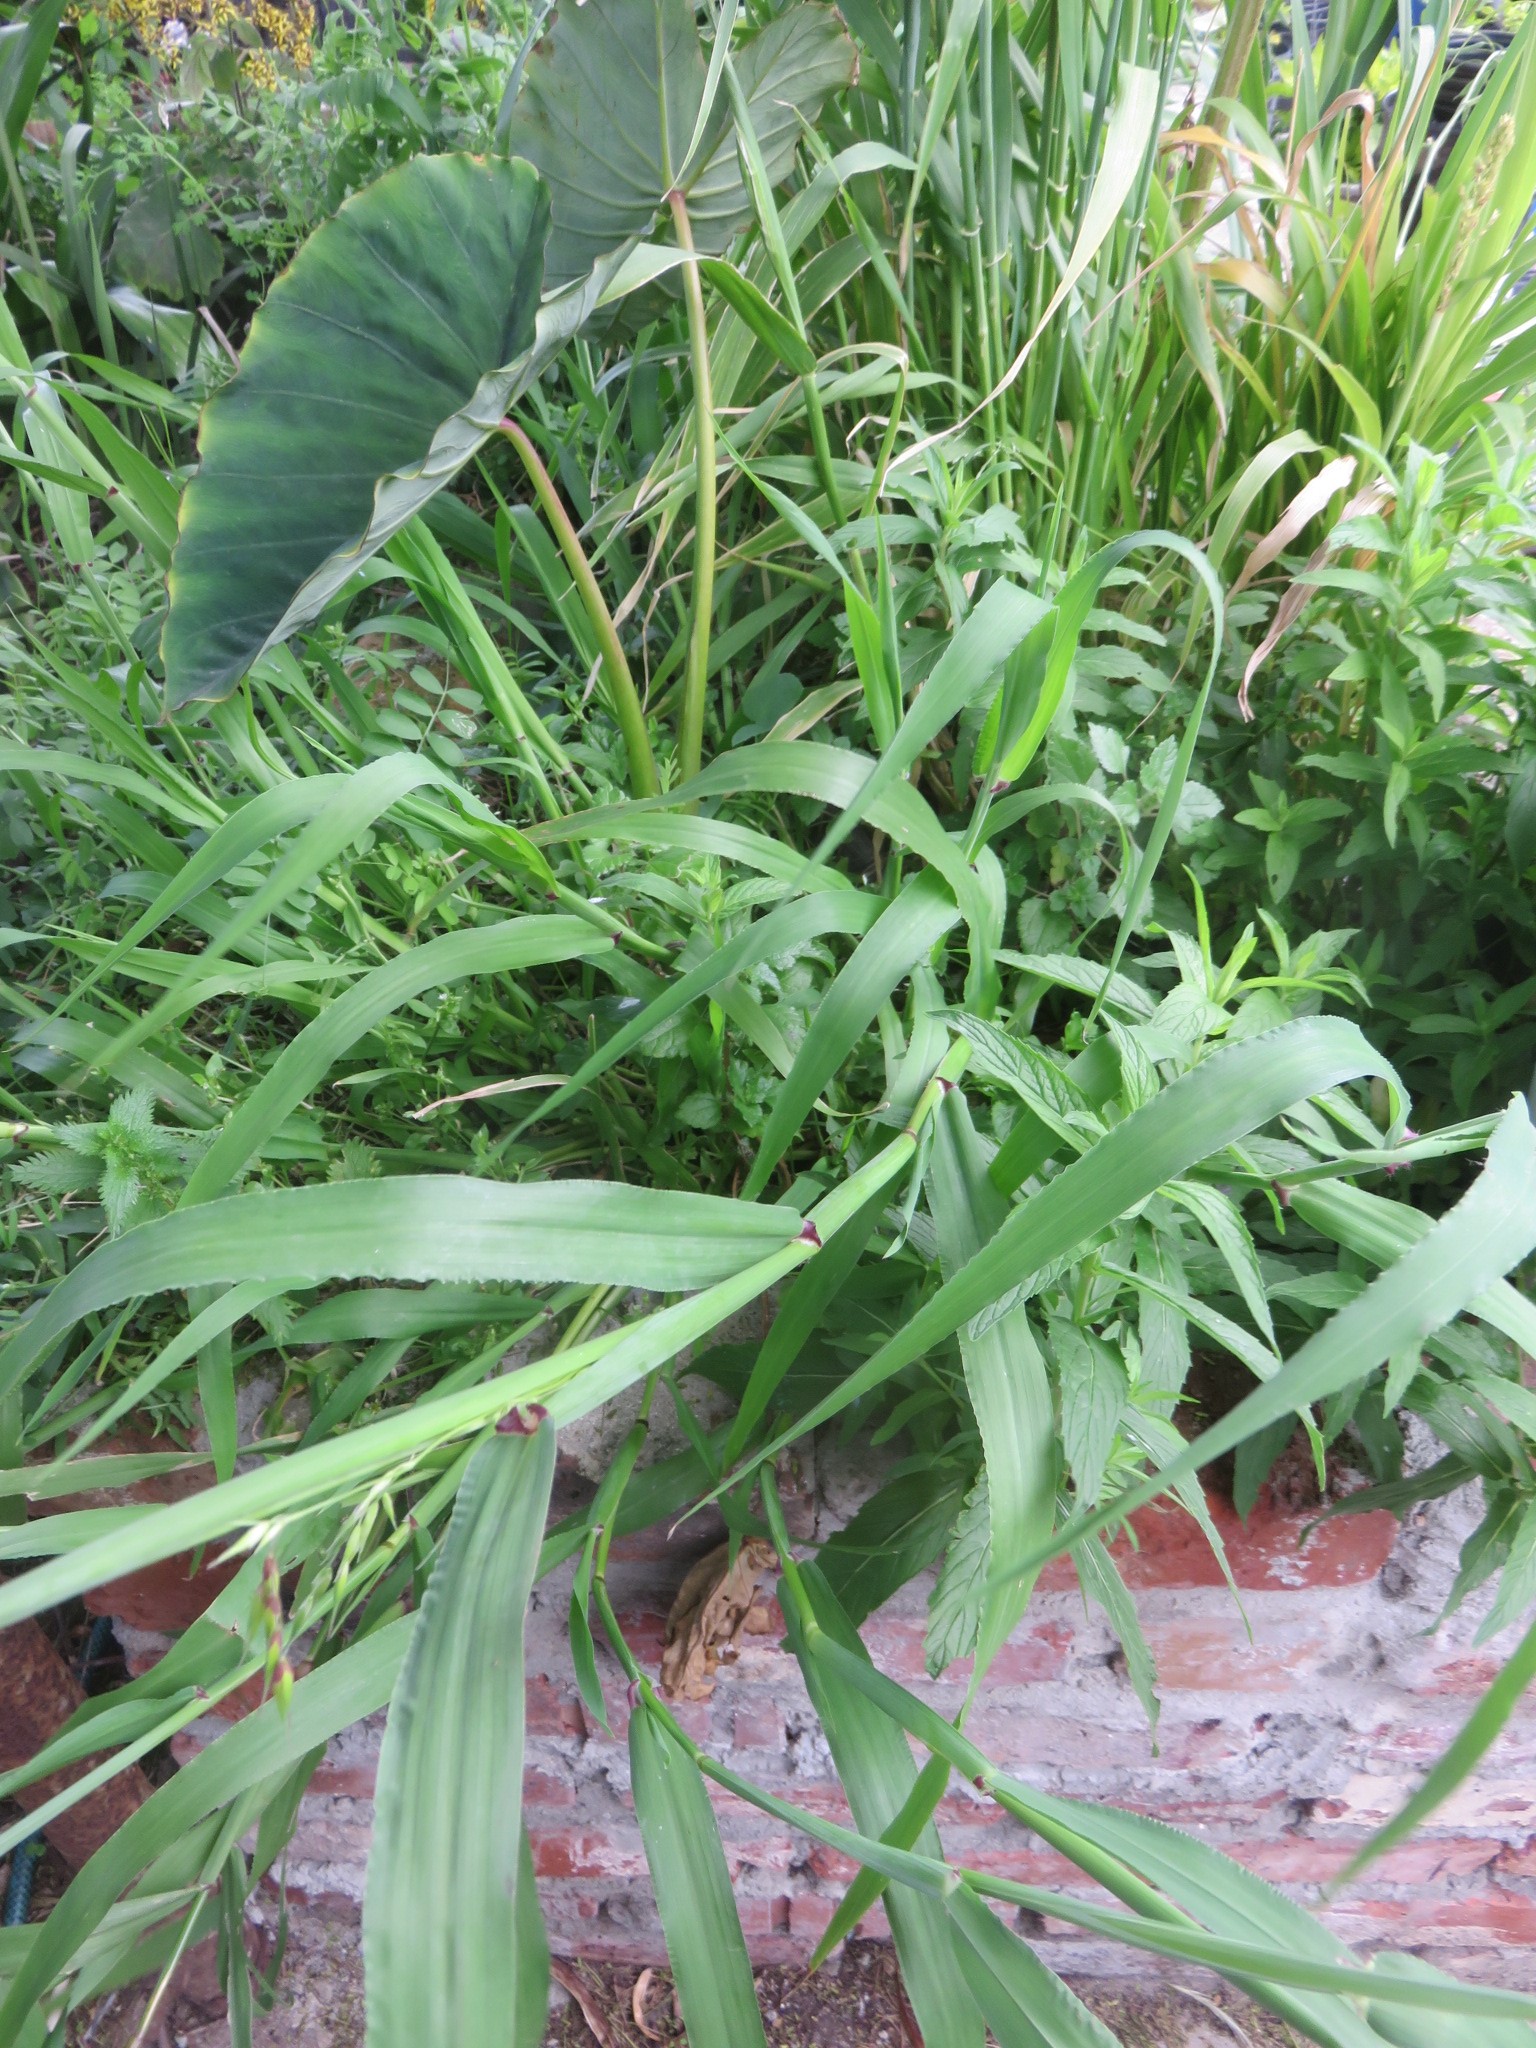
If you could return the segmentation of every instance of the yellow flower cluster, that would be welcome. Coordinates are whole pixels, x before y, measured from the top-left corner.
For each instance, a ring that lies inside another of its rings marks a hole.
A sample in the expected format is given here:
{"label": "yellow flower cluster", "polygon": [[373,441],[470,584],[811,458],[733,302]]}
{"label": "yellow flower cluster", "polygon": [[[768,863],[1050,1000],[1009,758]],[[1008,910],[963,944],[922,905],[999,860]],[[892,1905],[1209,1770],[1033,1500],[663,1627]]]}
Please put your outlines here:
{"label": "yellow flower cluster", "polygon": [[239,53],[243,78],[256,87],[269,88],[277,83],[276,57],[286,58],[295,69],[308,69],[312,63],[316,13],[311,0],[223,0],[105,0],[106,19],[131,31],[146,52],[173,62],[196,35],[210,35]]}

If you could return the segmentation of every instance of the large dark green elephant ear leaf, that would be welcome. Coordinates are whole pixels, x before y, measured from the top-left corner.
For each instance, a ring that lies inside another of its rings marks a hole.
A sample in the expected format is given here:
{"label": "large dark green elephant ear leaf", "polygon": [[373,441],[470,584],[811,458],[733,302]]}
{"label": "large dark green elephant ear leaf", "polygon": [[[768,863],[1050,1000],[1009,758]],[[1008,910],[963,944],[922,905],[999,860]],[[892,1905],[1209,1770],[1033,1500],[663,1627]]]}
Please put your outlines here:
{"label": "large dark green elephant ear leaf", "polygon": [[540,310],[550,202],[536,171],[526,162],[448,155],[413,160],[356,195],[306,242],[255,318],[237,376],[207,405],[199,434],[200,466],[184,494],[162,646],[170,706],[226,695],[263,651],[319,612],[355,569],[447,482],[495,426],[535,366],[576,325],[593,293],[582,289]]}
{"label": "large dark green elephant ear leaf", "polygon": [[[688,196],[698,246],[719,251],[747,219],[749,208],[724,91],[705,109],[708,74],[691,0],[560,0],[552,25],[532,51],[498,126],[501,145],[536,165],[550,187],[554,217],[546,269],[552,286],[584,276],[603,253],[649,232],[668,194],[676,187]],[[833,8],[800,0],[733,54],[768,171],[775,181],[787,171],[803,118],[814,121],[825,98],[856,75],[856,54]]]}
{"label": "large dark green elephant ear leaf", "polygon": [[[733,60],[770,183],[777,184],[790,171],[803,120],[814,123],[825,100],[857,79],[857,53],[834,8],[806,2],[774,18],[734,54]],[[703,154],[688,187],[689,210],[696,242],[701,249],[721,251],[746,221],[748,209],[734,130],[728,123],[711,151]]]}

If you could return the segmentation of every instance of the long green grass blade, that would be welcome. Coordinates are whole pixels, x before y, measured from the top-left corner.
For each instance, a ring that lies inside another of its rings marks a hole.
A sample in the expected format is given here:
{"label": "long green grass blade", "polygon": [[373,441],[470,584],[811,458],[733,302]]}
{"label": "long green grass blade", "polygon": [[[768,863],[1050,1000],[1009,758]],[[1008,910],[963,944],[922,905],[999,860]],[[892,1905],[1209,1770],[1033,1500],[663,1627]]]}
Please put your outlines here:
{"label": "long green grass blade", "polygon": [[747,1949],[733,1900],[725,1857],[708,1793],[697,1766],[642,1699],[630,1719],[629,1748],[635,1806],[690,2044],[701,2048],[767,2048]]}
{"label": "long green grass blade", "polygon": [[[1047,1538],[1054,1523],[1058,1464],[1054,1404],[1044,1359],[1022,1305],[979,1331],[962,1327],[960,1345],[967,1386],[981,1433],[988,1484],[989,1554],[995,1561],[1027,1553]],[[963,1095],[956,1089],[947,1097],[938,1114],[929,1172],[930,1199],[944,1275],[951,1278],[997,1234],[1008,1206],[991,1184]],[[1028,1578],[989,1588],[977,1624],[974,1688],[1022,1616],[1033,1587]]]}
{"label": "long green grass blade", "polygon": [[1026,1942],[1002,1924],[974,1891],[962,1883],[949,1893],[945,1905],[951,1921],[966,1944],[972,1965],[971,1986],[1000,2048],[1120,2048],[1114,2037],[1050,1968],[1046,1968]]}
{"label": "long green grass blade", "polygon": [[505,2040],[512,2015],[543,2009],[547,1993],[547,1951],[542,1982],[525,1893],[532,1886],[521,1816],[524,1729],[523,1632],[554,1473],[556,1431],[545,1423],[527,1435],[492,1433],[470,1460],[393,1697],[380,1758],[364,1920],[369,2048],[416,2048],[423,2042]]}
{"label": "long green grass blade", "polygon": [[129,1884],[153,1866],[159,1868],[205,1818],[312,1753],[343,1728],[381,1708],[390,1696],[415,1622],[410,1618],[387,1626],[336,1656],[296,1685],[286,1713],[272,1699],[237,1724],[160,1788],[81,1869],[39,1931],[0,2008],[0,2039],[13,2039],[35,2003],[42,1999]]}
{"label": "long green grass blade", "polygon": [[[789,1638],[860,1832],[870,1836],[882,1836],[902,1812],[913,1793],[919,1773],[901,1731],[885,1717],[869,1715],[862,1698],[810,1654],[795,1617],[793,1600],[783,1601]],[[886,1903],[905,1986],[927,2048],[979,2048],[985,2032],[981,2014],[968,1992],[946,1915],[938,1902],[903,1889],[887,1892]],[[831,1587],[815,1566],[801,1566],[798,1575],[821,1627],[842,1644],[851,1656],[867,1656],[856,1631],[841,1611]],[[936,1860],[943,1856],[937,1832],[931,1818],[911,1846]]]}
{"label": "long green grass blade", "polygon": [[1337,1883],[1346,1885],[1378,1857],[1419,1828],[1469,1776],[1499,1736],[1529,1686],[1536,1680],[1536,1626],[1534,1622],[1447,1749],[1396,1815],[1372,1835],[1347,1866]]}
{"label": "long green grass blade", "polygon": [[255,1275],[280,1273],[295,1287],[361,1277],[432,1281],[569,1280],[671,1291],[706,1287],[793,1241],[801,1218],[787,1210],[707,1196],[580,1181],[510,1185],[444,1175],[320,1185],[234,1196],[151,1220],[100,1248],[55,1287],[0,1349],[0,1390],[19,1384],[35,1362],[84,1315],[115,1303],[166,1289],[237,1283]]}

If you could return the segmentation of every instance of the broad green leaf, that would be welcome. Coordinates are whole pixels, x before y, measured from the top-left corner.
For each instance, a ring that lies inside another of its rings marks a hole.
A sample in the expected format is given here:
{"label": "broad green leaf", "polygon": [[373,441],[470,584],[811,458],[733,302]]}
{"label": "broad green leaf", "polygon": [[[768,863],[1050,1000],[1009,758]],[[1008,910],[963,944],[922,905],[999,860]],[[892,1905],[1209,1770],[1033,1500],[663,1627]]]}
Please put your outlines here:
{"label": "broad green leaf", "polygon": [[[990,1242],[849,1379],[794,1427],[793,1436],[817,1427],[1056,1260],[1079,1250],[1171,1179],[1271,1120],[1295,1102],[1353,1077],[1391,1072],[1355,1027],[1339,1018],[1297,1021],[1222,1050],[1173,1083],[1012,1211]],[[763,1456],[776,1455],[792,1435],[766,1448]]]}
{"label": "broad green leaf", "polygon": [[261,652],[317,613],[356,567],[456,471],[503,416],[534,354],[549,200],[528,164],[448,155],[413,159],[354,196],[304,244],[254,320],[237,377],[207,406],[200,433],[201,466],[184,493],[163,644],[169,704],[227,695]]}
{"label": "broad green leaf", "polygon": [[[973,1325],[960,1329],[961,1358],[984,1449],[990,1553],[993,1560],[1019,1555],[1045,1539],[1054,1523],[1057,1481],[1057,1449],[1052,1394],[1044,1360],[1023,1304],[980,1329]],[[938,1238],[941,1269],[947,1279],[964,1269],[996,1234],[1007,1213],[1007,1202],[991,1184],[965,1099],[956,1089],[944,1099],[937,1120],[929,1173],[929,1201]],[[986,1589],[974,1631],[975,1685],[1024,1612],[1033,1587],[1032,1578]]]}
{"label": "broad green leaf", "polygon": [[185,202],[179,178],[174,178],[164,158],[121,212],[112,238],[111,259],[115,273],[153,299],[205,299],[224,273],[226,259],[222,245]]}
{"label": "broad green leaf", "polygon": [[[129,1382],[113,1400],[81,1430],[70,1446],[71,1453],[84,1450],[114,1426],[204,1346],[227,1334],[234,1324],[282,1291],[285,1283],[277,1276],[244,1281],[222,1292],[198,1312]],[[225,1478],[230,1475],[221,1457],[218,1477]]]}
{"label": "broad green leaf", "polygon": [[767,2048],[753,1977],[713,1809],[697,1766],[643,1699],[630,1719],[629,1746],[634,1801],[688,2037],[695,2048]]}
{"label": "broad green leaf", "polygon": [[789,1210],[714,1197],[576,1180],[515,1185],[443,1175],[336,1183],[237,1195],[151,1220],[98,1249],[61,1281],[0,1349],[0,1389],[18,1385],[34,1363],[84,1315],[135,1296],[281,1273],[292,1287],[358,1277],[427,1280],[570,1280],[671,1291],[705,1287],[796,1239],[801,1219]]}
{"label": "broad green leaf", "polygon": [[518,1958],[517,1995],[511,2016],[510,2048],[543,2048],[549,2020],[550,1955],[547,1935],[538,1898],[531,1843],[526,1828],[521,1829],[513,1938]]}
{"label": "broad green leaf", "polygon": [[57,1498],[77,1491],[126,1487],[146,1478],[157,1478],[209,1462],[207,1452],[152,1452],[83,1457],[66,1466],[26,1466],[0,1470],[0,1499],[22,1495],[32,1500]]}
{"label": "broad green leaf", "polygon": [[[1394,2048],[1530,2048],[1531,2028],[1525,2020],[1472,2018],[1439,2012],[1427,2013],[1380,1998],[1367,2001],[1365,2012],[1374,2031]],[[1372,1957],[1372,1971],[1394,1979],[1415,1979],[1426,1986],[1451,1986],[1457,1981],[1416,1955],[1384,1951]]]}
{"label": "broad green leaf", "polygon": [[46,70],[56,36],[66,12],[68,0],[35,0],[0,31],[0,119],[12,153],[20,150],[23,131]]}
{"label": "broad green leaf", "polygon": [[[991,906],[961,847],[944,831],[931,807],[913,786],[900,777],[889,778],[873,796],[868,783],[880,775],[885,757],[871,765],[866,756],[815,742],[765,741],[726,752],[675,793],[678,800],[751,790],[772,790],[811,796],[863,817],[871,827],[886,832],[937,870],[949,884],[973,932],[986,932],[994,921]],[[808,888],[817,885],[823,870],[800,860],[794,878]],[[973,640],[967,652],[978,652]]]}
{"label": "broad green leaf", "polygon": [[182,786],[172,777],[161,783],[116,761],[99,761],[71,752],[55,751],[45,747],[0,747],[0,775],[13,776],[22,774],[49,782],[56,780],[69,784],[94,784],[135,797],[151,812],[166,815],[200,832],[207,832],[221,821],[219,805]]}
{"label": "broad green leaf", "polygon": [[[807,1652],[792,1598],[783,1601],[790,1642],[859,1830],[869,1836],[882,1836],[902,1814],[917,1785],[918,1772],[903,1734],[887,1717],[869,1715],[861,1697]],[[899,1887],[886,1892],[886,1903],[904,1981],[926,2048],[981,2048],[985,2026],[969,1993],[943,1909],[932,1900]],[[820,1570],[802,1566],[799,1577],[819,1624],[853,1656],[867,1656],[856,1631]],[[936,1859],[943,1855],[938,1835],[931,1818],[909,1846]]]}
{"label": "broad green leaf", "polygon": [[699,265],[704,276],[719,295],[786,367],[802,378],[815,375],[816,357],[793,323],[766,298],[743,272],[723,260],[704,258]]}
{"label": "broad green leaf", "polygon": [[[911,1163],[917,1144],[915,1129],[906,1129],[816,1206],[806,1229],[792,1213],[776,1233],[771,1219],[786,1217],[783,1210],[754,1212],[768,1223],[767,1249],[750,1237],[728,1279],[521,1369],[515,1380],[503,1376],[401,1406],[379,1419],[139,1518],[131,1529],[35,1569],[19,1580],[0,1580],[0,1629],[115,1576],[276,1516],[291,1518],[305,1507],[334,1500],[351,1485],[401,1465],[421,1452],[504,1416],[511,1401],[543,1402],[559,1425],[577,1419],[709,1335],[725,1320],[778,1284],[851,1223],[856,1227],[876,1194]],[[207,1682],[191,1663],[178,1663],[180,1644],[159,1668],[179,1682]],[[942,1069],[924,1092],[911,1121],[920,1128],[942,1088]],[[417,1248],[434,1233],[418,1216],[410,1240]],[[714,1205],[722,1217],[751,1211],[739,1202]],[[451,1253],[457,1236],[450,1221],[441,1237]],[[206,1219],[216,1204],[180,1216]],[[703,1483],[703,1472],[690,1477],[690,1491]],[[651,1203],[643,1190],[623,1190]],[[221,1650],[217,1632],[208,1641]]]}
{"label": "broad green leaf", "polygon": [[1170,1185],[1167,1194],[1197,1220],[1221,1254],[1232,1275],[1238,1291],[1261,1331],[1274,1344],[1274,1330],[1256,1250],[1250,1234],[1236,1205],[1220,1189],[1193,1182],[1179,1181]]}
{"label": "broad green leaf", "polygon": [[[1098,1501],[1119,1418],[1129,1392],[1124,1364],[1105,1340],[1064,1318],[1050,1323],[1051,1347],[1056,1360],[1060,1389],[1062,1450],[1080,1499],[1089,1503]],[[999,1558],[1023,1554],[999,1550]]]}
{"label": "broad green leaf", "polygon": [[288,1331],[288,1341],[295,1345],[364,1341],[377,1342],[417,1337],[437,1330],[492,1326],[499,1321],[518,1322],[535,1311],[535,1297],[515,1290],[490,1294],[481,1286],[436,1283],[417,1290],[370,1286],[335,1295],[296,1319]]}
{"label": "broad green leaf", "polygon": [[820,1571],[843,1611],[857,1625],[939,1556],[966,1492],[968,1474],[963,1466],[936,1460],[923,1468],[903,1471],[881,1486],[843,1527],[822,1545],[818,1555]]}
{"label": "broad green leaf", "polygon": [[[550,190],[553,218],[547,263],[552,288],[584,276],[612,249],[648,234],[672,190],[685,194],[696,245],[708,254],[721,251],[751,215],[724,94],[706,103],[709,75],[692,8],[683,0],[587,0],[557,9],[551,29],[528,57],[517,98],[504,105],[498,127],[498,146],[534,164]],[[826,96],[850,82],[856,68],[853,49],[831,7],[800,3],[784,10],[732,54],[769,176],[776,183],[790,168],[803,117],[813,123]]]}
{"label": "broad green leaf", "polygon": [[1102,1538],[1096,1537],[1076,1546],[1070,1555],[1085,1597],[1100,1606],[1119,1641],[1125,1658],[1126,1674],[1147,1716],[1155,1753],[1160,1704],[1156,1689],[1156,1667],[1141,1627],[1135,1602]]}
{"label": "broad green leaf", "polygon": [[843,815],[823,838],[810,864],[823,865],[860,820],[872,817],[875,801],[890,792],[905,776],[921,752],[959,713],[985,693],[1012,651],[1047,611],[1043,599],[1000,581],[989,588],[962,621],[912,701],[895,734],[855,792],[843,803]]}
{"label": "broad green leaf", "polygon": [[106,1695],[106,1709],[91,1722],[59,1732],[21,1766],[0,1774],[0,1798],[8,1799],[29,1783],[121,1745],[126,1749],[148,1736],[151,1742],[168,1740],[176,1728],[178,1709],[190,1707],[206,1710],[205,1696],[185,1688],[168,1703],[159,1699],[142,1699],[116,1704],[116,1695]]}
{"label": "broad green leaf", "polygon": [[[928,1826],[948,1786],[951,1773],[947,1760],[932,1756],[913,1782],[912,1790],[899,1814],[881,1835],[882,1842],[898,1849],[910,1848]],[[808,1968],[817,1970],[841,1941],[849,1937],[887,1888],[888,1877],[867,1864],[855,1875],[818,1943]]]}
{"label": "broad green leaf", "polygon": [[976,1652],[982,1614],[988,1602],[991,1543],[991,1513],[987,1475],[984,1467],[960,1509],[929,1603],[925,1645],[925,1665],[931,1678],[938,1678],[949,1665]]}
{"label": "broad green leaf", "polygon": [[[1042,1888],[1014,1883],[977,1872],[966,1874],[973,1889],[1030,1911],[1053,1915],[1081,1929],[1150,1953],[1195,1962],[1216,1971],[1283,2016],[1295,2017],[1301,2002],[1294,1993],[1341,1994],[1339,2019],[1300,2019],[1300,2024],[1320,2042],[1374,2044],[1379,2038],[1373,2029],[1356,2031],[1348,2025],[1356,2017],[1343,2002],[1371,1996],[1370,1974],[1352,1962],[1315,1960],[1288,1948],[1208,1933],[1204,1929],[1106,1911]],[[1440,1977],[1435,1983],[1395,1977],[1375,1987],[1375,1998],[1440,2013],[1445,2012],[1490,2020],[1507,2018],[1536,2019],[1536,1999]]]}
{"label": "broad green leaf", "polygon": [[1066,1071],[1054,1064],[1041,1048],[1019,1040],[988,1021],[961,1012],[954,1021],[972,1047],[971,1069],[1011,1089],[1058,1140],[1075,1152],[1086,1151],[1103,1127],[1087,1098]]}
{"label": "broad green leaf", "polygon": [[[130,1571],[252,1525],[332,1501],[351,1484],[384,1473],[430,1448],[501,1417],[513,1401],[542,1402],[561,1426],[584,1415],[701,1340],[812,1256],[817,1241],[801,1228],[781,1248],[744,1261],[732,1276],[663,1309],[522,1368],[516,1380],[503,1376],[402,1406],[392,1413],[152,1512],[140,1510],[132,1525],[11,1581],[0,1579],[0,1628]],[[894,1175],[912,1156],[913,1140],[906,1135],[887,1148],[892,1162],[869,1166]],[[867,1167],[845,1184],[856,1209],[880,1181]],[[848,1219],[836,1210],[836,1192],[814,1211],[827,1238]],[[705,1482],[701,1470],[690,1475],[689,1493]],[[450,1220],[443,1239],[451,1248],[457,1237]],[[207,1217],[212,1205],[185,1215]],[[424,1234],[418,1217],[411,1242]]]}
{"label": "broad green leaf", "polygon": [[[555,1469],[555,1430],[546,1423],[527,1435],[491,1433],[469,1462],[391,1704],[380,1756],[364,1918],[369,2048],[413,2048],[431,2041],[491,2041],[509,2038],[511,2016],[529,2008],[542,2019],[547,1995],[547,1957],[524,1924],[531,1877],[521,1817],[524,1732],[524,1624]],[[516,2048],[536,2048],[542,2033],[516,2032]]]}
{"label": "broad green leaf", "polygon": [[[110,1908],[77,1952],[77,1967],[88,1975],[99,1962],[119,1951],[125,1936],[130,1938],[180,1913],[197,1895],[193,1886],[178,1891],[148,1894],[125,1900]],[[0,1928],[0,1993],[18,1973],[42,1931],[38,1924]],[[40,2044],[45,2037],[39,2014],[36,2037],[22,2036],[23,2043],[33,2037]]]}
{"label": "broad green leaf", "polygon": [[860,1213],[843,1227],[782,1293],[772,1325],[758,1352],[727,1437],[723,1463],[734,1463],[767,1409],[775,1393],[813,1335],[824,1314],[848,1280],[889,1203],[884,1186],[873,1193]]}

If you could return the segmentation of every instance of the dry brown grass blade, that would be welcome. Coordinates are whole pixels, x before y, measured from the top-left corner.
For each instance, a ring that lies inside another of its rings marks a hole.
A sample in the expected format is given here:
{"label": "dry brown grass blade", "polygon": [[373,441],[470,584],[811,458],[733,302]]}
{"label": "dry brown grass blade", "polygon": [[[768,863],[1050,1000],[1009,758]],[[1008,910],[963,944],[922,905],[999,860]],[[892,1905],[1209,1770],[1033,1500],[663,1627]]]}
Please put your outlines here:
{"label": "dry brown grass blade", "polygon": [[592,1989],[571,1966],[560,1959],[551,1957],[550,1965],[551,1975],[576,2002],[598,2048],[613,2048],[613,2038],[605,2020],[592,2001]]}
{"label": "dry brown grass blade", "polygon": [[663,2037],[647,2024],[645,2016],[648,1994],[656,1973],[649,1967],[641,1971],[633,1988],[631,1999],[631,2013],[637,2029],[649,2041],[660,2041]]}

